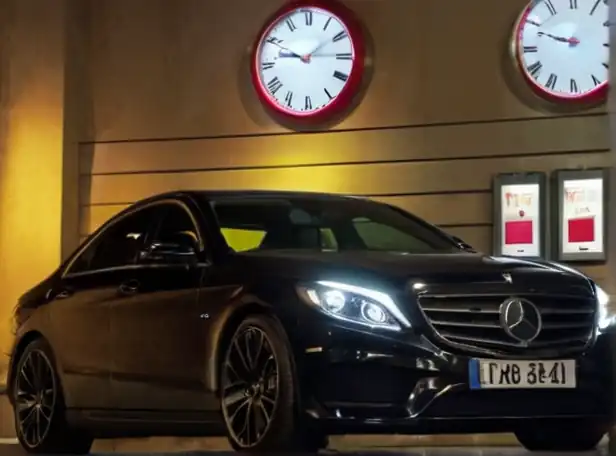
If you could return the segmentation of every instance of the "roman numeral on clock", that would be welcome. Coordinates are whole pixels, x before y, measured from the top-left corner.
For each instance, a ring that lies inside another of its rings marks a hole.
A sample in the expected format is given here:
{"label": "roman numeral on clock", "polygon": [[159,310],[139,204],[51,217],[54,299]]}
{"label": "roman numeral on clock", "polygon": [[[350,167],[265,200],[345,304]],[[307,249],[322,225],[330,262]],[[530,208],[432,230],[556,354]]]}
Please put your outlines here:
{"label": "roman numeral on clock", "polygon": [[593,75],[591,75],[592,80],[594,85],[597,86],[601,84],[601,81]]}
{"label": "roman numeral on clock", "polygon": [[336,54],[336,59],[341,60],[352,60],[352,53],[340,53]]}
{"label": "roman numeral on clock", "polygon": [[536,53],[538,50],[537,46],[524,46],[523,48],[523,52],[526,53]]}
{"label": "roman numeral on clock", "polygon": [[304,12],[305,18],[305,22],[307,26],[312,26],[313,22],[313,12],[311,11],[306,11]]}
{"label": "roman numeral on clock", "polygon": [[570,82],[570,91],[573,93],[578,93],[579,91],[579,89],[577,83],[575,79],[571,79]]}
{"label": "roman numeral on clock", "polygon": [[306,96],[305,99],[305,110],[311,110],[313,106],[312,105],[311,97],[310,96]]}
{"label": "roman numeral on clock", "polygon": [[275,63],[273,62],[262,62],[262,70],[265,70],[273,68],[275,65]]}
{"label": "roman numeral on clock", "polygon": [[557,79],[557,75],[554,74],[550,74],[550,75],[548,78],[546,85],[546,87],[552,90],[554,90],[556,85]]}
{"label": "roman numeral on clock", "polygon": [[570,9],[577,9],[578,7],[578,0],[571,0],[569,1],[570,5]]}
{"label": "roman numeral on clock", "polygon": [[295,31],[297,28],[291,18],[290,18],[285,21],[287,25],[291,32]]}
{"label": "roman numeral on clock", "polygon": [[536,78],[538,75],[542,67],[542,63],[539,61],[536,62],[527,67],[529,74]]}
{"label": "roman numeral on clock", "polygon": [[589,15],[593,15],[601,2],[601,0],[596,0],[596,1],[591,9],[589,13]]}
{"label": "roman numeral on clock", "polygon": [[332,41],[335,42],[339,41],[347,37],[347,35],[346,31],[341,31],[333,37]]}
{"label": "roman numeral on clock", "polygon": [[557,12],[551,0],[543,0],[546,7],[551,15],[555,15]]}
{"label": "roman numeral on clock", "polygon": [[272,95],[275,95],[278,90],[283,87],[283,83],[280,81],[278,77],[274,77],[274,78],[270,80],[267,84],[268,89]]}
{"label": "roman numeral on clock", "polygon": [[345,82],[348,80],[348,75],[339,71],[335,71],[333,75],[333,77]]}
{"label": "roman numeral on clock", "polygon": [[285,96],[285,101],[288,107],[291,107],[293,98],[293,93],[292,91],[288,91]]}

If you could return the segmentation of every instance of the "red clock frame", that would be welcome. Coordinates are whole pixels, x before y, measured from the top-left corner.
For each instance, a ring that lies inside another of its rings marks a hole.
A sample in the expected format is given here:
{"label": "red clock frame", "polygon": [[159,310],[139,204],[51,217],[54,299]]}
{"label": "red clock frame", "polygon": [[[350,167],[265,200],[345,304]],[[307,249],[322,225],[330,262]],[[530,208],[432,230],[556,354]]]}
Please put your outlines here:
{"label": "red clock frame", "polygon": [[537,82],[533,76],[528,71],[523,60],[523,49],[522,38],[524,26],[527,21],[528,17],[531,13],[535,2],[531,0],[524,9],[515,25],[512,40],[513,52],[516,66],[525,81],[532,91],[539,97],[554,104],[567,105],[589,105],[596,104],[606,101],[609,82],[606,81],[589,91],[578,95],[558,95],[547,90]]}
{"label": "red clock frame", "polygon": [[[254,45],[251,60],[251,71],[252,83],[261,102],[270,112],[293,121],[298,121],[314,123],[322,123],[341,115],[349,108],[360,91],[364,76],[365,70],[366,46],[362,27],[354,12],[336,0],[294,0],[283,6],[270,17],[260,32]],[[354,56],[352,69],[347,82],[339,94],[328,104],[321,109],[310,112],[298,112],[281,106],[270,94],[259,76],[260,70],[260,52],[262,44],[273,28],[279,21],[292,12],[301,8],[317,8],[325,11],[340,19],[342,23],[346,28],[353,47]]]}

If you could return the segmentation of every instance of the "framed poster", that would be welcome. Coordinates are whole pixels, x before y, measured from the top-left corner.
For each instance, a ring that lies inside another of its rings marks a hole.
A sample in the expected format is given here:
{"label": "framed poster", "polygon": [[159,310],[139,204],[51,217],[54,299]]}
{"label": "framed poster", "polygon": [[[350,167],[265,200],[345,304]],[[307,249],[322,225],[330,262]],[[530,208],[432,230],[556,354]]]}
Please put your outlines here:
{"label": "framed poster", "polygon": [[555,191],[556,196],[555,221],[557,231],[556,260],[561,261],[606,261],[607,188],[608,178],[607,170],[601,169],[592,170],[559,170],[554,173]]}
{"label": "framed poster", "polygon": [[493,189],[494,204],[493,241],[493,254],[530,258],[543,257],[547,255],[547,243],[546,239],[547,225],[547,178],[544,173],[532,172],[517,174],[500,174],[495,177]]}

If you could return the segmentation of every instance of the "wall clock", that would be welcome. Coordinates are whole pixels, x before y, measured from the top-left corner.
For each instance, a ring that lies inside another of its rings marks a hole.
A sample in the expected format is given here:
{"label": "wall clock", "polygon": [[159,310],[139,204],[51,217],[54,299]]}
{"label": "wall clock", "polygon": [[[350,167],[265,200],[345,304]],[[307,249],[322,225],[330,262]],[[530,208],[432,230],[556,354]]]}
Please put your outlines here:
{"label": "wall clock", "polygon": [[551,102],[563,104],[585,102],[593,103],[601,101],[606,97],[608,82],[609,43],[608,0],[533,0],[522,13],[515,27],[512,42],[517,65],[525,79],[535,93]]}
{"label": "wall clock", "polygon": [[335,1],[319,0],[305,0],[287,4],[272,17],[258,37],[252,59],[252,79],[259,98],[274,113],[295,120],[324,121],[338,115],[349,107],[360,89],[364,72],[365,45],[360,26],[351,11]]}

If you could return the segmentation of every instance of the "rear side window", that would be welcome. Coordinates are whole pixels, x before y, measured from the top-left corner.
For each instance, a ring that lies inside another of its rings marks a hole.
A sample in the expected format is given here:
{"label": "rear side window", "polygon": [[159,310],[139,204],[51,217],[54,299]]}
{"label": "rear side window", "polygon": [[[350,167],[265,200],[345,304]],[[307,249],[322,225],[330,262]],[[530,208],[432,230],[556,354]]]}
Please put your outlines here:
{"label": "rear side window", "polygon": [[146,208],[124,218],[105,229],[92,244],[83,251],[70,268],[69,273],[77,273],[131,265],[135,263],[139,253],[147,242],[153,219],[153,208]]}

